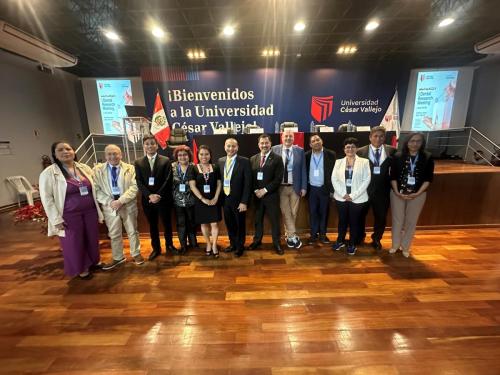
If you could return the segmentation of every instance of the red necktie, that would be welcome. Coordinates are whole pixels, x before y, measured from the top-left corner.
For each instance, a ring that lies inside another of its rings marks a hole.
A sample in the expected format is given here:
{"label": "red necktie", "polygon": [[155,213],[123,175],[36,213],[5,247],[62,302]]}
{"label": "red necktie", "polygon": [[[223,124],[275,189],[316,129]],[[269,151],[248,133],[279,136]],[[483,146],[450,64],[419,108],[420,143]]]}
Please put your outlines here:
{"label": "red necktie", "polygon": [[266,157],[265,156],[264,154],[261,158],[260,167],[261,168],[262,168],[265,162]]}

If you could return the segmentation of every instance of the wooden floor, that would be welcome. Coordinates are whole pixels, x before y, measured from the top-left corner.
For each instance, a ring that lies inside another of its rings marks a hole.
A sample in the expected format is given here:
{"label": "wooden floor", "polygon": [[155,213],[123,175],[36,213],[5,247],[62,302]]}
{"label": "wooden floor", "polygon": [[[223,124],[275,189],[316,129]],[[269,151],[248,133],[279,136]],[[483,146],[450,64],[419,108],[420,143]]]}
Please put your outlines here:
{"label": "wooden floor", "polygon": [[[285,256],[278,256],[268,250],[249,252],[238,260],[224,253],[219,260],[207,259],[200,250],[183,257],[161,256],[158,260],[138,267],[130,262],[113,271],[96,274],[91,281],[69,280],[62,274],[62,260],[57,241],[46,239],[33,224],[12,226],[8,215],[1,215],[0,302],[0,373],[61,374],[263,374],[468,374],[500,374],[500,231],[496,229],[418,232],[413,257],[374,255],[368,247],[352,257],[332,252],[329,247],[305,247],[299,251],[287,251]],[[103,242],[103,259],[110,259],[109,242]],[[149,252],[149,244],[143,240],[144,253]]]}

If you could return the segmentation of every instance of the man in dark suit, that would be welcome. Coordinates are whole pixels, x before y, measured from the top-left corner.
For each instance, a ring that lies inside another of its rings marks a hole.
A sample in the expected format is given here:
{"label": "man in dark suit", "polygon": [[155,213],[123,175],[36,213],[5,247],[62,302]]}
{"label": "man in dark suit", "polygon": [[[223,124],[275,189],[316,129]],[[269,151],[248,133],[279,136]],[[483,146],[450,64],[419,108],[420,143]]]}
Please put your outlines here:
{"label": "man in dark suit", "polygon": [[228,232],[230,242],[230,246],[224,252],[231,252],[235,251],[235,255],[239,257],[243,255],[246,232],[246,213],[249,201],[252,191],[252,172],[249,159],[238,155],[238,143],[236,139],[232,138],[226,139],[224,147],[227,155],[218,160],[219,168],[222,173],[223,183],[223,190],[221,196],[225,222]]}
{"label": "man in dark suit", "polygon": [[273,244],[275,251],[280,255],[285,254],[280,245],[280,217],[279,194],[279,188],[283,179],[283,165],[281,157],[272,152],[270,136],[266,134],[261,134],[258,139],[259,153],[251,157],[250,161],[252,170],[253,186],[255,198],[255,232],[253,241],[249,248],[254,249],[258,248],[261,244],[263,234],[264,214],[267,213],[271,223]]}
{"label": "man in dark suit", "polygon": [[310,144],[311,150],[305,154],[308,180],[308,194],[309,206],[310,228],[310,237],[307,243],[311,245],[318,241],[324,244],[328,244],[331,242],[326,235],[329,210],[330,196],[333,192],[333,188],[331,180],[332,173],[336,159],[335,151],[324,148],[322,139],[319,134],[315,134],[310,137]]}
{"label": "man in dark suit", "polygon": [[161,254],[161,245],[159,235],[158,219],[161,218],[164,228],[164,233],[166,249],[170,250],[174,254],[178,254],[177,249],[173,246],[172,237],[171,212],[172,210],[172,171],[171,164],[168,158],[157,153],[158,149],[158,145],[156,139],[151,135],[143,137],[143,145],[146,156],[135,161],[136,178],[137,184],[142,196],[142,206],[150,227],[150,232],[152,251],[148,259],[152,260]]}
{"label": "man in dark suit", "polygon": [[[390,167],[392,158],[396,151],[394,147],[384,144],[385,141],[386,131],[382,125],[371,128],[369,137],[370,143],[369,145],[359,148],[357,152],[358,156],[369,159],[371,171],[371,179],[368,191],[369,199],[364,216],[365,220],[370,206],[374,216],[374,231],[372,235],[372,246],[377,250],[382,250],[381,240],[386,227],[386,218],[390,203]],[[364,233],[363,238],[367,235]],[[363,222],[363,228],[365,227]]]}

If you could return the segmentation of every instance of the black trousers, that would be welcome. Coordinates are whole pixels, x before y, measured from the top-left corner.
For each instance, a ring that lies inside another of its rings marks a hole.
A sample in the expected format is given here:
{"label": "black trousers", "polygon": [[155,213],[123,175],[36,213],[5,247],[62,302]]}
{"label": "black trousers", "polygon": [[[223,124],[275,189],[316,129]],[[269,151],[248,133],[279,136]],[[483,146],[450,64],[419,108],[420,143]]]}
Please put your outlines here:
{"label": "black trousers", "polygon": [[[372,240],[377,241],[381,241],[386,228],[387,216],[388,211],[390,206],[390,191],[385,192],[378,192],[370,195],[368,203],[365,206],[365,211],[363,215],[363,228],[365,228],[366,217],[371,206],[373,214],[374,220],[374,227],[372,236]],[[363,240],[366,236],[366,233],[363,231]]]}
{"label": "black trousers", "polygon": [[269,218],[271,223],[273,246],[280,246],[280,215],[279,194],[274,194],[271,196],[265,198],[267,199],[261,199],[255,198],[255,227],[254,242],[261,242],[263,236],[264,216],[266,213]]}
{"label": "black trousers", "polygon": [[244,248],[246,233],[246,212],[239,212],[235,206],[225,201],[223,205],[224,220],[226,225],[231,246],[238,250],[243,250]]}
{"label": "black trousers", "polygon": [[323,187],[319,187],[309,186],[309,197],[308,199],[309,203],[310,231],[311,237],[316,237],[319,232],[320,237],[326,235],[327,229],[327,225],[329,210],[329,194]]}
{"label": "black trousers", "polygon": [[364,222],[363,217],[366,203],[357,204],[352,202],[344,201],[344,202],[335,200],[338,210],[339,219],[338,228],[338,233],[337,242],[345,242],[345,238],[347,233],[347,229],[349,226],[349,243],[352,245],[358,245],[362,240],[362,236],[364,232],[363,226]]}
{"label": "black trousers", "polygon": [[194,217],[195,213],[194,205],[189,207],[181,207],[175,205],[177,233],[181,247],[187,247],[187,240],[189,236],[196,236],[196,226]]}
{"label": "black trousers", "polygon": [[148,222],[150,230],[151,245],[154,251],[161,251],[161,246],[159,234],[159,219],[161,219],[164,229],[165,246],[173,246],[172,235],[171,213],[172,209],[172,202],[160,202],[155,204],[151,204],[143,200],[142,203],[144,212]]}

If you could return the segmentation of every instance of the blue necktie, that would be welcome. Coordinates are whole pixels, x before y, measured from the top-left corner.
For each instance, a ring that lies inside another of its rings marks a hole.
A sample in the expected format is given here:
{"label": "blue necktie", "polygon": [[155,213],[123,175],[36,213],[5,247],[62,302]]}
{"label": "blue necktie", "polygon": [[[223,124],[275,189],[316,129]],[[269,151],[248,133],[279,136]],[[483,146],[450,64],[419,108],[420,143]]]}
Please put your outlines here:
{"label": "blue necktie", "polygon": [[377,166],[381,165],[380,164],[380,149],[376,149],[375,152],[376,167]]}
{"label": "blue necktie", "polygon": [[[117,187],[117,168],[116,166],[112,166],[111,171],[112,181],[112,185],[113,187]],[[117,199],[119,198],[119,195],[113,195],[114,198]]]}
{"label": "blue necktie", "polygon": [[290,152],[290,149],[285,149],[286,153],[285,164],[284,170],[285,168],[284,175],[284,183],[287,184],[288,182],[288,168]]}

